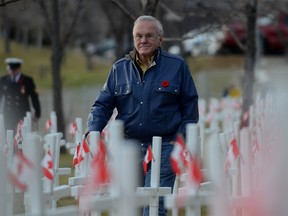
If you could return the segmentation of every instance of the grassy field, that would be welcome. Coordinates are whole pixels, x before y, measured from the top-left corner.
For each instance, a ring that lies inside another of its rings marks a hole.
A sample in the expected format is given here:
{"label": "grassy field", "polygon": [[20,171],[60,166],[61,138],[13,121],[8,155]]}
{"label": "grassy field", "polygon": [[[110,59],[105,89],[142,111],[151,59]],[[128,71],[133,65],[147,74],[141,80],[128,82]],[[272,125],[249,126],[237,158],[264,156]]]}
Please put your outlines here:
{"label": "grassy field", "polygon": [[[5,71],[6,66],[4,62],[5,58],[10,57],[17,57],[23,59],[24,63],[22,67],[23,72],[30,75],[34,78],[38,88],[41,89],[47,89],[51,88],[52,84],[51,77],[51,64],[50,66],[51,53],[50,49],[45,48],[41,49],[33,48],[25,48],[16,43],[11,43],[11,53],[7,54],[3,53],[3,44],[0,39],[0,75],[5,74],[6,70]],[[93,59],[94,66],[93,70],[87,70],[84,56],[80,50],[73,49],[67,51],[65,56],[61,70],[61,74],[63,83],[63,87],[76,87],[84,85],[91,85],[100,83],[104,82],[110,69],[111,64],[101,61],[96,58]]]}
{"label": "grassy field", "polygon": [[[91,70],[87,70],[85,57],[80,49],[68,49],[66,53],[61,70],[61,74],[64,88],[77,87],[87,85],[103,84],[110,70],[111,65],[111,61],[101,61],[101,58],[94,57],[92,62],[95,67]],[[48,89],[52,87],[51,74],[51,67],[50,63],[51,55],[51,50],[47,48],[38,49],[32,47],[26,48],[14,42],[11,43],[11,53],[7,54],[3,53],[3,43],[0,38],[0,76],[6,73],[4,60],[8,57],[18,57],[23,59],[24,63],[22,67],[23,72],[33,76],[37,85],[38,89]],[[243,57],[237,55],[235,56],[210,56],[194,57],[186,58],[190,68],[193,73],[198,73],[204,70],[222,69],[226,69],[230,67],[243,67]]]}

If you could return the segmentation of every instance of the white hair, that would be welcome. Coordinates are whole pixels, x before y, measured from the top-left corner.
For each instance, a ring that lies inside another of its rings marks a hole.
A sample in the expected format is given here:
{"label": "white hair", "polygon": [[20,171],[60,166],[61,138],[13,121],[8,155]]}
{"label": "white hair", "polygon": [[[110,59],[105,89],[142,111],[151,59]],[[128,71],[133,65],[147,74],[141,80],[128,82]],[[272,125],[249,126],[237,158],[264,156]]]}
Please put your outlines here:
{"label": "white hair", "polygon": [[163,35],[164,34],[163,27],[160,21],[154,17],[149,15],[143,15],[139,17],[135,20],[134,25],[134,26],[138,23],[143,21],[154,22],[156,23],[158,29],[158,33],[161,35]]}

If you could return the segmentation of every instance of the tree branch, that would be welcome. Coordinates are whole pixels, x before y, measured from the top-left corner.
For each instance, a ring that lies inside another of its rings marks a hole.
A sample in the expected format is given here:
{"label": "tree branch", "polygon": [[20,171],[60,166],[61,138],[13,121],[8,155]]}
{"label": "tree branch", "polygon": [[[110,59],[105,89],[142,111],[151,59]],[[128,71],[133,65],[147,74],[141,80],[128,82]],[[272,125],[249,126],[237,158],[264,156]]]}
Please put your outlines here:
{"label": "tree branch", "polygon": [[2,0],[0,3],[0,7],[6,6],[6,5],[20,1],[23,1],[21,0],[6,0],[8,1]]}
{"label": "tree branch", "polygon": [[78,4],[76,8],[76,12],[75,13],[72,21],[67,33],[64,37],[63,42],[63,48],[64,46],[65,48],[68,43],[72,35],[76,25],[78,19],[82,10],[83,6],[83,1],[85,0],[78,0]]}
{"label": "tree branch", "polygon": [[114,0],[110,0],[111,4],[112,3],[122,11],[127,17],[133,21],[137,18],[127,10],[124,5],[119,2],[120,1]]}
{"label": "tree branch", "polygon": [[[218,22],[225,26],[226,30],[229,31],[229,32],[235,41],[236,43],[239,47],[241,49],[244,51],[246,51],[246,46],[241,42],[239,38],[229,25],[225,25],[235,14],[236,13],[232,11],[232,13],[227,15],[227,16],[228,17],[223,20],[219,19],[219,18],[215,12],[214,12],[213,8],[209,7],[208,6],[201,3],[202,4],[198,4],[198,7],[202,8],[209,12],[210,12],[210,16],[212,15]],[[244,4],[242,1],[242,6],[239,8],[242,8]],[[230,5],[231,7],[233,6],[231,5]]]}
{"label": "tree branch", "polygon": [[229,26],[228,25],[224,27],[229,31],[229,32],[235,41],[236,43],[239,47],[241,49],[244,51],[246,51],[246,46],[241,42],[239,38],[236,34],[234,30]]}
{"label": "tree branch", "polygon": [[192,39],[201,34],[217,29],[221,27],[221,25],[210,25],[208,26],[204,28],[203,28],[197,32],[192,35],[186,36],[188,35],[181,37],[177,37],[171,38],[173,37],[167,38],[163,37],[165,42],[170,41],[181,41],[189,39]]}
{"label": "tree branch", "polygon": [[42,8],[44,18],[46,21],[48,28],[49,31],[51,35],[54,35],[54,31],[49,15],[46,3],[45,4],[45,0],[40,0],[39,3],[41,10]]}

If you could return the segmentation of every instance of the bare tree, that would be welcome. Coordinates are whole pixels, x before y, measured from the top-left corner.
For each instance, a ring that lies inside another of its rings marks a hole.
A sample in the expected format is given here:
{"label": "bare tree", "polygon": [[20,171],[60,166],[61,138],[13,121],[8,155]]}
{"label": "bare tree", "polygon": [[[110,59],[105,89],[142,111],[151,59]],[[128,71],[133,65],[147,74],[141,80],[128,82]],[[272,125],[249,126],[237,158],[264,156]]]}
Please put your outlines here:
{"label": "bare tree", "polygon": [[[65,124],[63,110],[62,88],[61,67],[65,53],[65,48],[66,48],[74,30],[81,11],[83,4],[83,0],[74,1],[76,4],[73,18],[69,26],[65,32],[63,32],[62,23],[63,19],[61,19],[60,14],[60,4],[58,0],[52,0],[48,2],[45,0],[37,0],[43,12],[44,17],[49,31],[52,44],[51,50],[52,48],[51,62],[52,68],[53,90],[53,107],[58,119],[57,126],[58,130],[62,132],[65,138]],[[60,150],[65,152],[65,146]],[[61,10],[65,10],[62,7]]]}

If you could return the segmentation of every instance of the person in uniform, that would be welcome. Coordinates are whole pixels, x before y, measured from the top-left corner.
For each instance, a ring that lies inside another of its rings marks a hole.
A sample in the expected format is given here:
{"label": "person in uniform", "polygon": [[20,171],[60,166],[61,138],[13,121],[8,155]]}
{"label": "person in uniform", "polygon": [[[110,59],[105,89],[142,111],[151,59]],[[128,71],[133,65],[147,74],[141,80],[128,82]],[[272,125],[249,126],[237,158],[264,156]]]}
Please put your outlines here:
{"label": "person in uniform", "polygon": [[16,130],[18,124],[25,116],[27,112],[31,111],[29,97],[35,112],[32,112],[32,116],[34,123],[37,122],[41,115],[41,110],[38,95],[34,81],[32,77],[25,75],[21,72],[21,66],[24,60],[17,58],[8,58],[4,60],[7,65],[7,70],[8,74],[0,77],[0,113],[3,113],[4,117],[5,127],[6,130]]}

